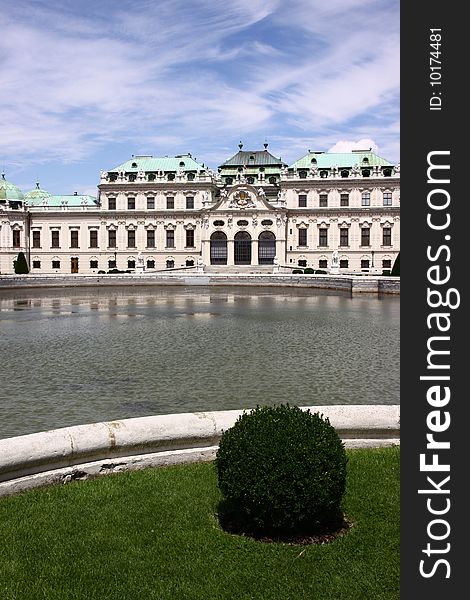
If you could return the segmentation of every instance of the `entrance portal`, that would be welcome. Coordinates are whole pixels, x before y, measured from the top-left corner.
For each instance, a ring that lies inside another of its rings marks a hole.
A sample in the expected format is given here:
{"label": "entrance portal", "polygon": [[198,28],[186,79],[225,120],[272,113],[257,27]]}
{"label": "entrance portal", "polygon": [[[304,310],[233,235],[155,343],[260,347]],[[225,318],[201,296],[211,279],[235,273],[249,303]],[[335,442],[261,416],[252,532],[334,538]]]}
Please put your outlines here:
{"label": "entrance portal", "polygon": [[276,255],[276,239],[274,233],[268,231],[264,231],[259,235],[258,254],[258,265],[272,265],[274,262],[274,258]]}
{"label": "entrance portal", "polygon": [[220,231],[216,231],[211,235],[210,240],[210,265],[227,265],[227,238],[225,234]]}
{"label": "entrance portal", "polygon": [[234,265],[251,265],[251,237],[249,233],[244,231],[239,231],[234,237]]}

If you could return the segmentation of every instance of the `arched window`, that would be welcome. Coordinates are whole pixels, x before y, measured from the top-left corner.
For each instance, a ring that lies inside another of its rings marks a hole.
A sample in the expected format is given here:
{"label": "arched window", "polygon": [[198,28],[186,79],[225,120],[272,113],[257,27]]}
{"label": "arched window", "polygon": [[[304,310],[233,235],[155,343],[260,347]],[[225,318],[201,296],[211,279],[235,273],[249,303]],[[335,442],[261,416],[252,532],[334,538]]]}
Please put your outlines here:
{"label": "arched window", "polygon": [[168,173],[167,177],[168,181],[173,181],[175,178],[175,174],[173,173]]}
{"label": "arched window", "polygon": [[328,176],[328,172],[325,170],[321,170],[320,173],[320,177],[323,178],[327,178]]}
{"label": "arched window", "polygon": [[233,183],[233,178],[231,177],[226,177],[226,181],[225,179],[227,185],[232,185]]}
{"label": "arched window", "polygon": [[391,177],[392,175],[392,170],[390,169],[384,169],[383,171],[383,175],[386,177]]}
{"label": "arched window", "polygon": [[220,227],[224,226],[225,222],[222,220],[215,220],[213,224],[215,225],[213,226]]}
{"label": "arched window", "polygon": [[299,178],[302,178],[303,179],[307,177],[307,171],[302,170],[298,172]]}
{"label": "arched window", "polygon": [[245,227],[248,226],[248,221],[243,219],[242,219],[237,221],[237,225],[241,227]]}
{"label": "arched window", "polygon": [[251,237],[249,233],[245,231],[239,231],[234,237],[234,259],[235,265],[251,265]]}
{"label": "arched window", "polygon": [[349,177],[349,171],[344,169],[342,170],[341,171],[341,176],[342,178],[346,178]]}
{"label": "arched window", "polygon": [[269,264],[273,264],[276,253],[276,239],[274,233],[267,231],[260,233],[258,240],[258,264],[261,265]]}
{"label": "arched window", "polygon": [[223,265],[227,265],[227,236],[222,231],[217,231],[211,234],[210,241],[210,262],[212,265],[216,264]]}
{"label": "arched window", "polygon": [[168,260],[166,260],[166,267],[167,269],[171,269],[174,268],[175,264],[174,260],[170,259]]}
{"label": "arched window", "polygon": [[251,176],[247,178],[247,182],[250,184],[254,184],[255,180],[253,176],[252,178]]}
{"label": "arched window", "polygon": [[195,174],[193,173],[188,173],[187,177],[188,181],[193,181],[195,178]]}
{"label": "arched window", "polygon": [[277,180],[276,177],[272,176],[268,178],[268,180],[270,184],[276,184]]}

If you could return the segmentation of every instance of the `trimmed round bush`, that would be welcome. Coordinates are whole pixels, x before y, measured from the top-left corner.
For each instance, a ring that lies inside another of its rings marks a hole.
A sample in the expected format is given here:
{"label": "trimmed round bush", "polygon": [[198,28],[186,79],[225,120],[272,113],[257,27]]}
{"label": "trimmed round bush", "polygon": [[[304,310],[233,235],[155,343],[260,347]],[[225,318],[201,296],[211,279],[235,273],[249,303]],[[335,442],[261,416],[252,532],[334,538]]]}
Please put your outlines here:
{"label": "trimmed round bush", "polygon": [[301,269],[293,269],[292,273],[295,274],[302,274],[303,272],[303,270]]}
{"label": "trimmed round bush", "polygon": [[329,420],[322,415],[287,404],[271,407],[259,407],[239,417],[233,427],[223,433],[216,456],[216,465],[219,488],[245,531],[285,534],[308,533],[337,522],[340,515],[340,505],[345,489],[347,461],[343,443]]}
{"label": "trimmed round bush", "polygon": [[313,268],[312,268],[309,267],[304,269],[304,274],[314,274],[315,272]]}

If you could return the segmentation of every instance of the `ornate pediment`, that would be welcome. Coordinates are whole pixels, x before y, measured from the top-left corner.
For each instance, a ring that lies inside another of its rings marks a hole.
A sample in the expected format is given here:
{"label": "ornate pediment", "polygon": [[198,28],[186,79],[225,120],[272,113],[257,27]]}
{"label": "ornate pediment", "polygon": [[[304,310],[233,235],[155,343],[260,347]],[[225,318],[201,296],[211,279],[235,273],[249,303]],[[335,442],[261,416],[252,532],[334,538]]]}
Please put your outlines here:
{"label": "ornate pediment", "polygon": [[224,188],[221,192],[221,196],[219,202],[211,207],[210,211],[229,210],[267,210],[271,211],[275,209],[267,201],[263,188],[258,189],[254,186],[247,184],[241,184],[232,187],[228,190]]}

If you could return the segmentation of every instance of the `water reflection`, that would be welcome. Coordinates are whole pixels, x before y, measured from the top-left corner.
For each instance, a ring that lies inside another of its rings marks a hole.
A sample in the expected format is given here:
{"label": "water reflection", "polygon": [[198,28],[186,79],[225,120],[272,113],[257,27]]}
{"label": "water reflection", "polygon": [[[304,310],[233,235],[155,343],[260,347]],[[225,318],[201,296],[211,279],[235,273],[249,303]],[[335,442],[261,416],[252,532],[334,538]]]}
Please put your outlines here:
{"label": "water reflection", "polygon": [[164,413],[239,408],[284,401],[301,405],[399,403],[399,299],[395,297],[351,297],[346,293],[337,294],[292,288],[190,287],[105,288],[5,291],[0,294],[0,346],[3,373],[17,374],[20,363],[26,377],[5,377],[0,392],[0,438],[79,423]]}

